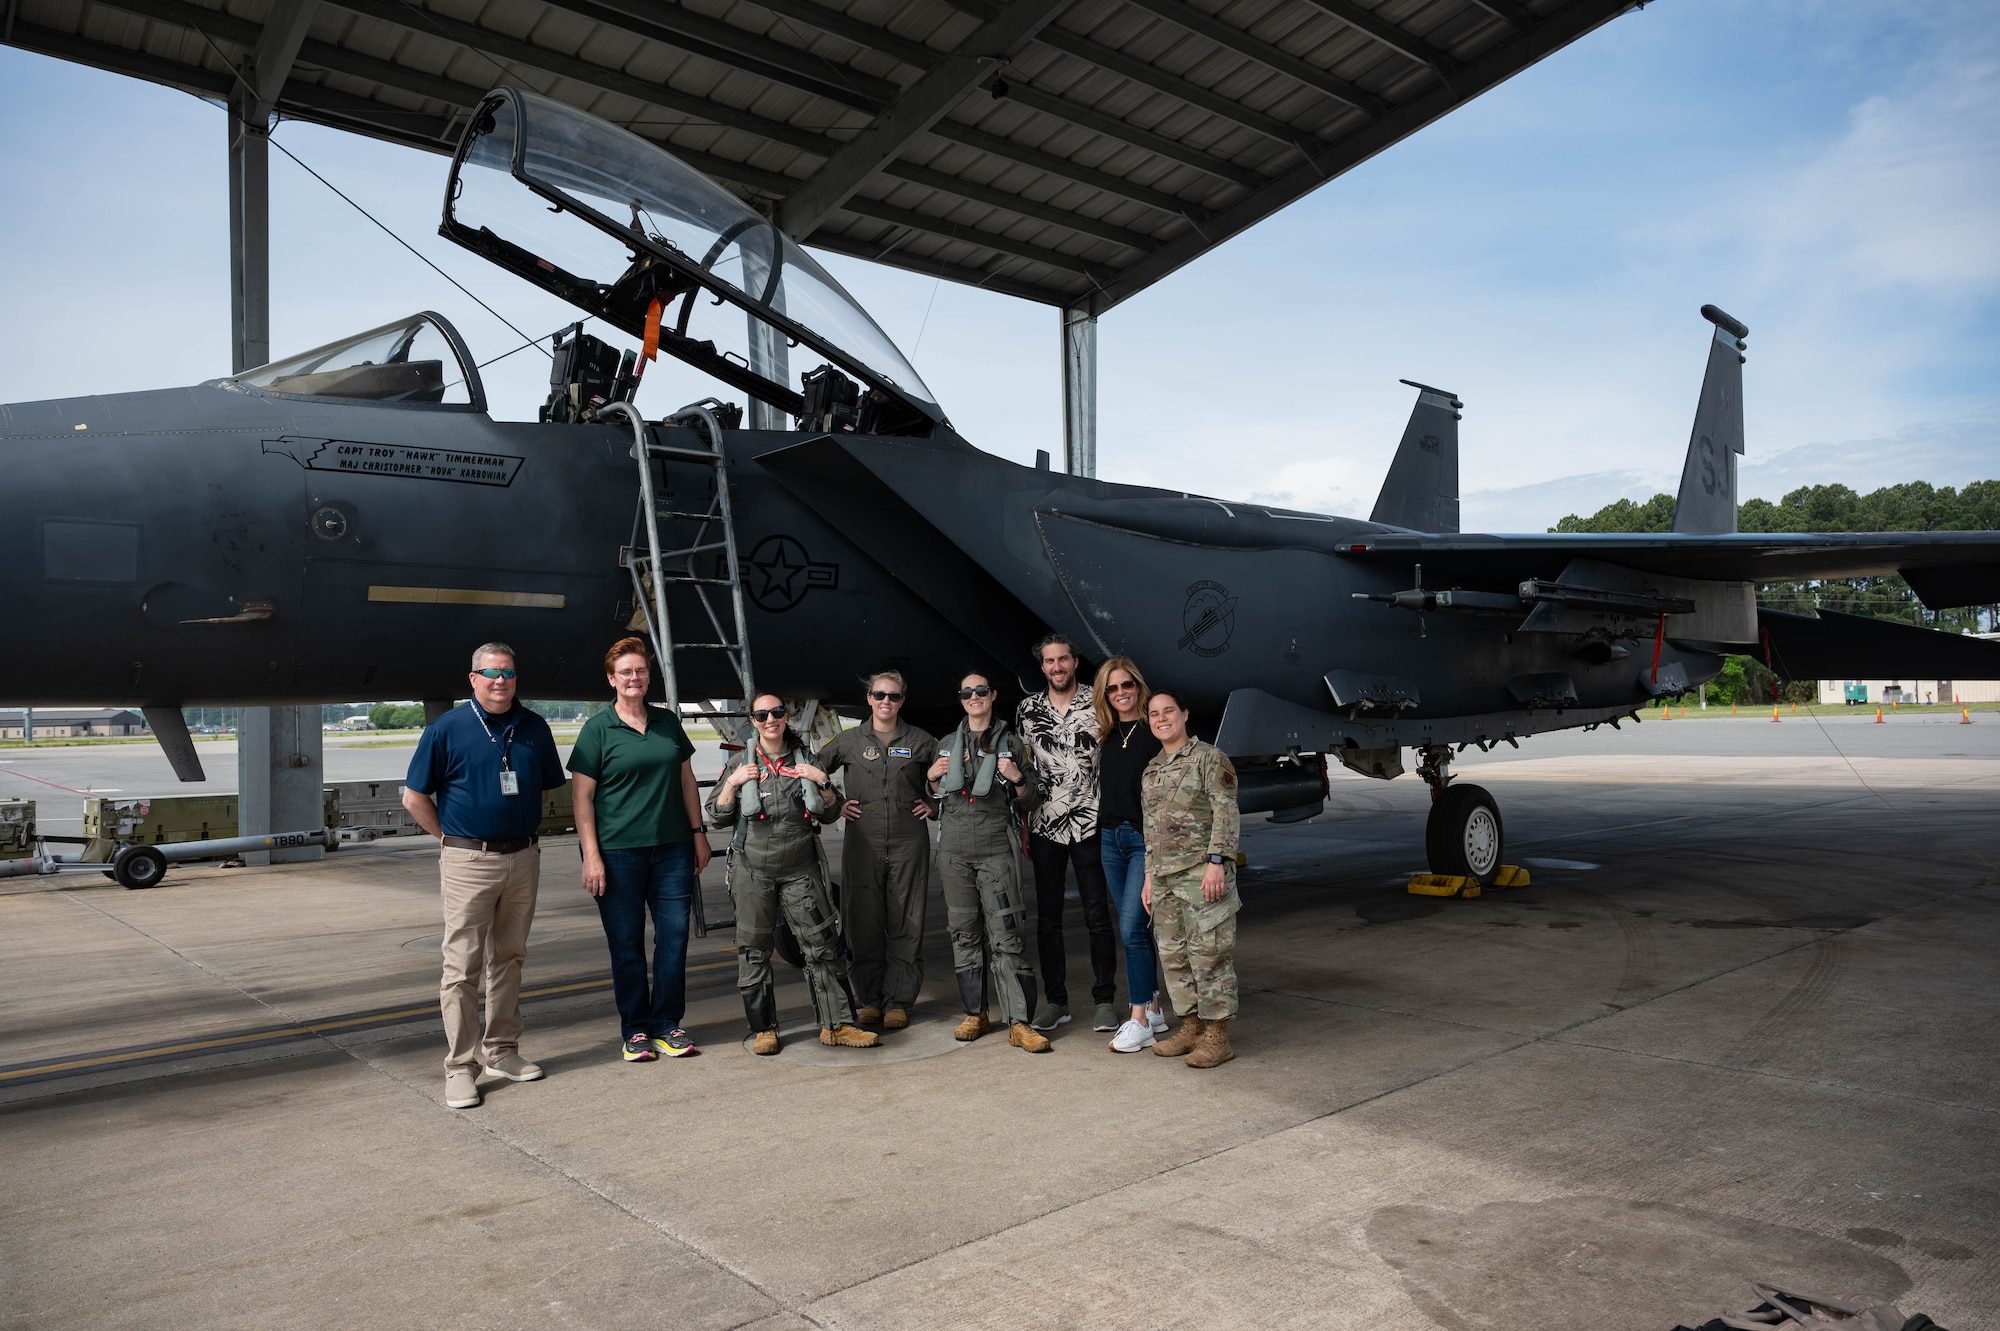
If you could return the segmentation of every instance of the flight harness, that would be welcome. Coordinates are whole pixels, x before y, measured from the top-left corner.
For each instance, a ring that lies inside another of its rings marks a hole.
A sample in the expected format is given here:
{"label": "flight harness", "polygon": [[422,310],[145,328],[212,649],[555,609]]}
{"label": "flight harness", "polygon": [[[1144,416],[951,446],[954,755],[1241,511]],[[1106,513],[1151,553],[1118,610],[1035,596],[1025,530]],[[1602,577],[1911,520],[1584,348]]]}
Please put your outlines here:
{"label": "flight harness", "polygon": [[[1013,761],[1016,757],[1006,723],[997,719],[992,722],[993,751],[981,755],[968,799],[983,799],[991,795],[999,761],[1003,757]],[[947,770],[938,787],[940,795],[966,791],[965,764],[967,729],[962,723],[946,741],[943,751],[948,763]]]}
{"label": "flight harness", "polygon": [[[751,817],[765,818],[761,788],[767,765],[778,766],[758,747],[753,745],[748,761],[754,764],[755,778],[740,789],[738,797],[738,818],[732,838],[732,851],[740,851],[744,845]],[[823,812],[824,802],[820,789],[809,781],[801,779],[800,785],[805,817],[809,820]],[[795,767],[810,760],[803,749],[792,751],[788,761]]]}

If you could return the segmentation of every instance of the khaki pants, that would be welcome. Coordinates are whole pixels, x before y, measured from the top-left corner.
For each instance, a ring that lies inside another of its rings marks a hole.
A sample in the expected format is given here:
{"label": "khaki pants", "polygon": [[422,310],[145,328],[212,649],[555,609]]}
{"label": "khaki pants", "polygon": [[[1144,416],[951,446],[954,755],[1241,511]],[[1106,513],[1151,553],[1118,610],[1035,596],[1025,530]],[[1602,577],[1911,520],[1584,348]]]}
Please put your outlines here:
{"label": "khaki pants", "polygon": [[[516,1048],[522,1028],[518,1002],[527,940],[535,911],[541,849],[533,846],[510,855],[447,847],[441,850],[441,882],[444,925],[441,1006],[447,1041],[446,1070],[474,1070]],[[478,1000],[482,974],[485,982],[486,1006],[483,1061]]]}

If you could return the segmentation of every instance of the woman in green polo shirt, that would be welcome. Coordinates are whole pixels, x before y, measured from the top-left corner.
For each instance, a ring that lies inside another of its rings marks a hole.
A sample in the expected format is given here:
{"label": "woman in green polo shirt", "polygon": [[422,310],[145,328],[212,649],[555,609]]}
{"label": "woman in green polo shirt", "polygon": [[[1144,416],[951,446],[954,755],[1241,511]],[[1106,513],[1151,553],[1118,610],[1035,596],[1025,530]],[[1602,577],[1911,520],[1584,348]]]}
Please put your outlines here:
{"label": "woman in green polo shirt", "polygon": [[[614,644],[605,656],[607,676],[616,696],[614,706],[590,718],[579,733],[569,764],[583,862],[582,887],[596,899],[607,938],[626,1061],[651,1061],[658,1054],[676,1057],[696,1052],[695,1043],[680,1026],[685,1006],[685,967],[691,900],[711,854],[702,823],[701,801],[691,762],[693,747],[675,711],[646,703],[653,656],[643,640],[631,636]],[[650,982],[644,952],[645,922],[650,910],[655,933]]]}

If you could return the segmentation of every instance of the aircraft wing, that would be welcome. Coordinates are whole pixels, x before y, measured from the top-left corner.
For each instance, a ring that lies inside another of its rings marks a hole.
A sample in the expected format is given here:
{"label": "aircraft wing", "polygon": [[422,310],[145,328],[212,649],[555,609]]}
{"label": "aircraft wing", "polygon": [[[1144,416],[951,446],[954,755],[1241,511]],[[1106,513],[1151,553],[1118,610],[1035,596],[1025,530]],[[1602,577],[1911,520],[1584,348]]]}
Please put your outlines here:
{"label": "aircraft wing", "polygon": [[1572,559],[1593,560],[1660,576],[1710,581],[1759,583],[1901,574],[1930,609],[2000,602],[2000,531],[1945,531],[1893,533],[1647,533],[1506,535],[1393,533],[1371,534],[1351,540],[1343,553],[1362,562],[1406,568],[1422,563],[1426,587],[1461,585],[1498,590],[1531,578],[1555,576]]}

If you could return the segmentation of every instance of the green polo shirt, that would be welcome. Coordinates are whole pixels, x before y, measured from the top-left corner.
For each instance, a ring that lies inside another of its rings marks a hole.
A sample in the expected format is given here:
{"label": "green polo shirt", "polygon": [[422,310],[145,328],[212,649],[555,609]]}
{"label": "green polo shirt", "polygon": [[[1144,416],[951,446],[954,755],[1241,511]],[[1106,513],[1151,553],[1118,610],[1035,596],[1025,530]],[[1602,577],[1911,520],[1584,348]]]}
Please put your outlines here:
{"label": "green polo shirt", "polygon": [[695,752],[676,713],[666,708],[649,704],[647,729],[641,734],[609,708],[590,718],[579,732],[567,770],[595,781],[594,803],[598,841],[603,849],[642,848],[680,843],[692,839],[680,770]]}

